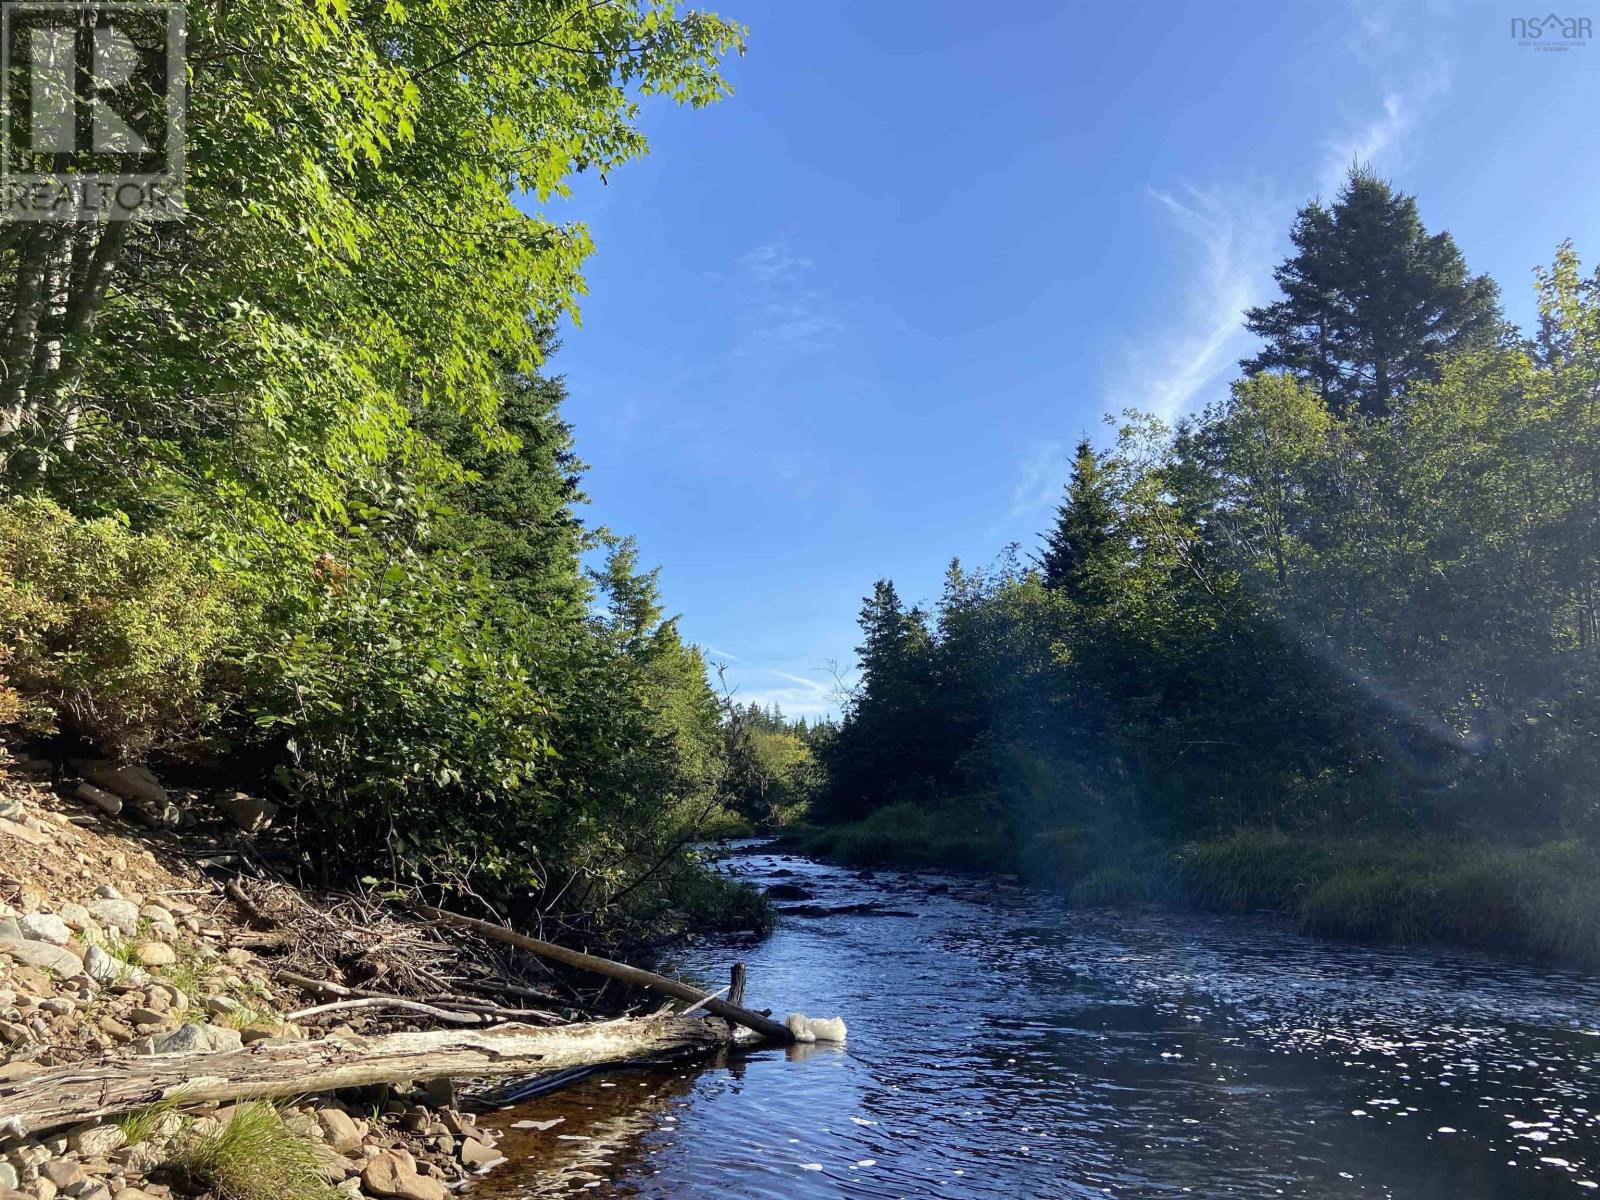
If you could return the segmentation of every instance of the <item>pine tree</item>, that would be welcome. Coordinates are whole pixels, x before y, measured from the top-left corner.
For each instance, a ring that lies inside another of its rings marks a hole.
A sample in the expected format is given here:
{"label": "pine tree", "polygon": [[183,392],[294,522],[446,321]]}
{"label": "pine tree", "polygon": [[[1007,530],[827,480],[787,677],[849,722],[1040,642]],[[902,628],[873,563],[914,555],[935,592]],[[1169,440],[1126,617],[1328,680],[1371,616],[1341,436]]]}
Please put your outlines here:
{"label": "pine tree", "polygon": [[1283,368],[1311,382],[1331,407],[1378,417],[1387,414],[1412,382],[1436,379],[1441,352],[1492,342],[1503,328],[1496,284],[1486,276],[1472,276],[1449,233],[1429,234],[1419,218],[1415,197],[1399,193],[1365,167],[1354,167],[1331,209],[1315,201],[1301,210],[1290,235],[1297,252],[1274,271],[1284,298],[1248,311],[1246,325],[1265,342],[1261,352],[1240,364],[1251,374]]}
{"label": "pine tree", "polygon": [[1114,542],[1116,513],[1104,465],[1086,437],[1078,443],[1064,502],[1058,507],[1055,526],[1046,534],[1043,552],[1037,559],[1047,588],[1063,590],[1074,602],[1093,603],[1103,599],[1093,581],[1103,576],[1096,568]]}

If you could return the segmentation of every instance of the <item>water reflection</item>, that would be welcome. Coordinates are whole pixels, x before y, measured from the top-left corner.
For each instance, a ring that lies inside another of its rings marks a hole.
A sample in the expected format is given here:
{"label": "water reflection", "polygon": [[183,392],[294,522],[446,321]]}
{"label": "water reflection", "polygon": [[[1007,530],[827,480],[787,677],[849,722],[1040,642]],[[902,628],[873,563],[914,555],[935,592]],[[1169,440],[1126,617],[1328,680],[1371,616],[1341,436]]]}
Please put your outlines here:
{"label": "water reflection", "polygon": [[512,1131],[503,1151],[523,1168],[488,1180],[492,1194],[525,1196],[772,1197],[1381,1196],[1468,1199],[1590,1195],[1600,1171],[1600,1107],[1594,1070],[1600,1050],[1600,984],[1592,977],[1466,954],[1366,949],[1305,940],[1272,920],[1215,919],[1154,911],[1074,914],[1019,888],[890,873],[866,879],[838,869],[757,854],[734,864],[750,878],[803,883],[823,905],[876,900],[916,916],[792,918],[761,945],[709,943],[689,954],[684,970],[720,979],[734,956],[749,961],[752,1002],[848,1018],[850,1043],[767,1050],[709,1065],[601,1076],[497,1118]]}

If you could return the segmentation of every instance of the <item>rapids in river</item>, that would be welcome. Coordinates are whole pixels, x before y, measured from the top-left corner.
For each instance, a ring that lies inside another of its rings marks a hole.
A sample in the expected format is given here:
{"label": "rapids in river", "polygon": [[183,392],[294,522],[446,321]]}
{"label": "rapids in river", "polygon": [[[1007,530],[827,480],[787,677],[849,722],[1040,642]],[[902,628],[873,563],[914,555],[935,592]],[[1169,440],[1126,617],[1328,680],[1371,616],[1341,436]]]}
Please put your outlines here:
{"label": "rapids in river", "polygon": [[717,1063],[603,1073],[484,1121],[509,1131],[501,1149],[513,1162],[485,1180],[480,1196],[519,1197],[984,1198],[1293,1196],[1469,1199],[1600,1196],[1600,977],[1456,950],[1371,948],[1305,938],[1276,917],[1212,917],[1146,907],[1072,912],[1054,898],[996,880],[894,871],[863,873],[741,845],[722,867],[762,887],[783,883],[802,893],[779,907],[876,906],[866,914],[786,915],[768,939],[711,938],[685,951],[676,966],[683,977],[717,989],[735,958],[749,964],[748,1005],[847,1019],[848,1043],[754,1050]]}

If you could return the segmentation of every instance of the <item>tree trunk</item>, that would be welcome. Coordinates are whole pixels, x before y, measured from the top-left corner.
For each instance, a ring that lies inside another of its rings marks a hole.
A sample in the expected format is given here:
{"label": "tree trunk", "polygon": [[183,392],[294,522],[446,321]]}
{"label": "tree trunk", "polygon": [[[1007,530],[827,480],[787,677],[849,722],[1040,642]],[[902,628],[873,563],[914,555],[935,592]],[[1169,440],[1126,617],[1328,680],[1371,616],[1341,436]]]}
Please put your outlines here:
{"label": "tree trunk", "polygon": [[714,1015],[752,1030],[771,1040],[787,1045],[795,1043],[794,1034],[784,1025],[773,1021],[761,1014],[710,996],[699,988],[651,972],[519,934],[502,926],[415,903],[414,910],[424,916],[580,969],[596,973],[699,1005]]}
{"label": "tree trunk", "polygon": [[482,1031],[448,1030],[366,1037],[336,1037],[211,1054],[127,1058],[105,1064],[53,1068],[0,1082],[0,1127],[35,1132],[166,1101],[182,1104],[286,1096],[413,1079],[547,1074],[581,1066],[704,1054],[728,1043],[728,1030],[720,1021],[667,1017],[584,1023],[549,1030],[512,1024]]}

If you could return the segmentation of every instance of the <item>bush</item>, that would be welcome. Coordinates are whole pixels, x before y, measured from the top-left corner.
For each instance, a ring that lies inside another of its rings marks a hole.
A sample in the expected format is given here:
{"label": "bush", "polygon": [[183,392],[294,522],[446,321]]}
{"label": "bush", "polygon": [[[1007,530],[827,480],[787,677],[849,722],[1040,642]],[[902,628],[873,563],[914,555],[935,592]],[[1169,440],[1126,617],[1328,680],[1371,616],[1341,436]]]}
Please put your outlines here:
{"label": "bush", "polygon": [[135,533],[115,519],[80,520],[46,499],[22,499],[0,503],[0,711],[0,722],[25,722],[42,731],[64,726],[114,757],[133,757],[191,739],[215,717],[222,700],[219,665],[237,621],[225,589],[190,546],[170,535]]}

